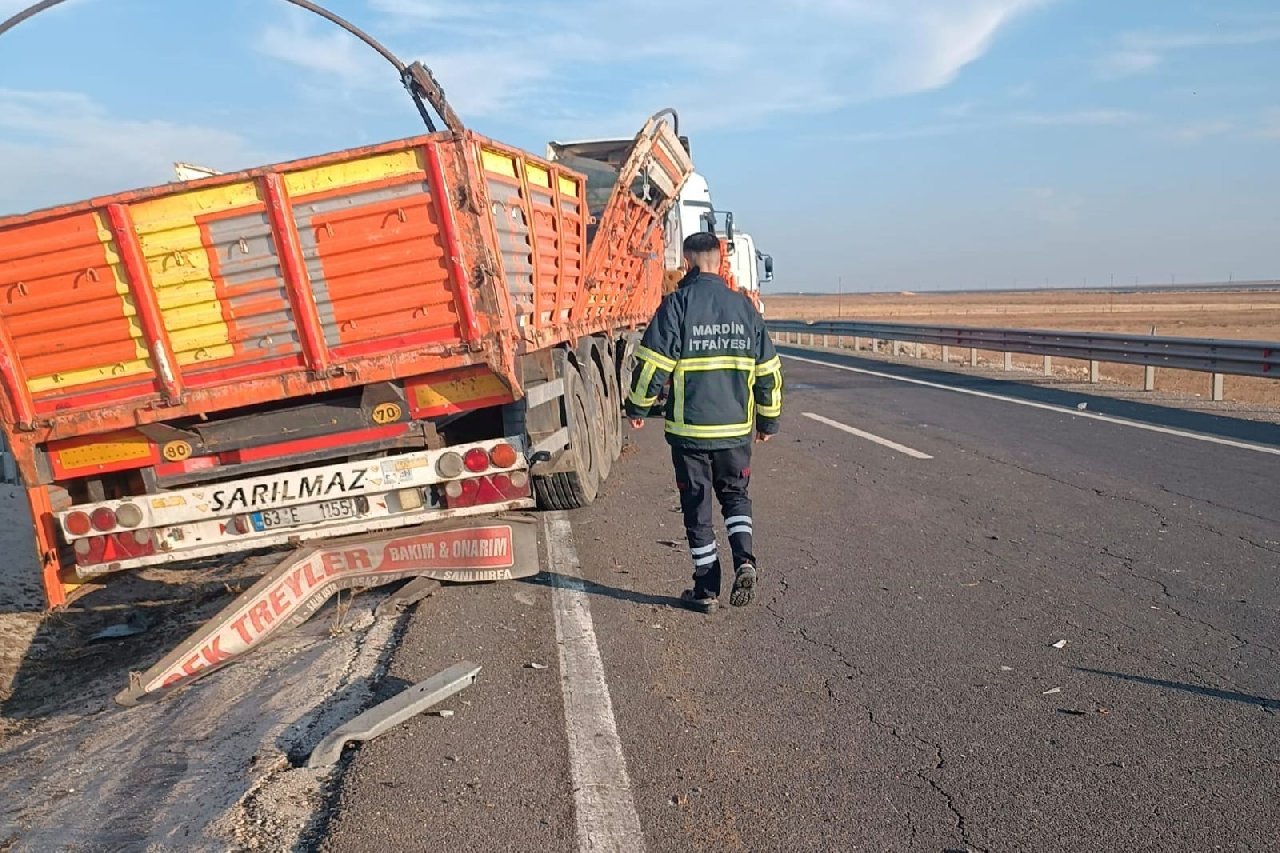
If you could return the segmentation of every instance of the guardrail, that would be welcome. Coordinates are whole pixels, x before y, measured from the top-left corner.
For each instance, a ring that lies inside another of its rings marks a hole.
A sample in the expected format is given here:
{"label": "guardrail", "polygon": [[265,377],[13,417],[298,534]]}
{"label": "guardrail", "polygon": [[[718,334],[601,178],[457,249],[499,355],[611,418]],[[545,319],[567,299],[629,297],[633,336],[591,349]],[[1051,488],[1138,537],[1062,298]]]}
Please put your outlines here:
{"label": "guardrail", "polygon": [[861,350],[863,341],[892,343],[894,356],[901,354],[901,342],[941,346],[943,361],[950,361],[950,348],[969,349],[969,363],[976,367],[978,351],[1002,352],[1007,370],[1012,368],[1011,353],[1043,356],[1046,375],[1051,375],[1053,356],[1088,361],[1090,383],[1099,382],[1099,362],[1145,366],[1144,390],[1154,390],[1154,370],[1159,367],[1211,373],[1211,399],[1223,400],[1223,378],[1226,374],[1280,379],[1280,342],[1132,335],[1105,333],[893,324],[850,321],[768,321],[770,332],[782,341],[799,344],[807,334],[811,346],[821,339],[824,346],[852,338],[853,350]]}

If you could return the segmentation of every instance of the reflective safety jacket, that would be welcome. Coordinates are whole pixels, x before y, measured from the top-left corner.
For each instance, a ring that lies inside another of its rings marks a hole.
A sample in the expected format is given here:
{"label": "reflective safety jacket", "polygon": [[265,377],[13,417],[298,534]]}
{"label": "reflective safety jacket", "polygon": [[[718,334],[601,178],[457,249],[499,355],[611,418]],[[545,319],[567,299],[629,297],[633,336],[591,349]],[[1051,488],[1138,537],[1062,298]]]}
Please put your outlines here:
{"label": "reflective safety jacket", "polygon": [[665,297],[643,336],[625,410],[632,417],[648,417],[669,380],[670,392],[665,407],[667,441],[674,446],[706,450],[727,449],[752,442],[754,433],[776,434],[781,413],[782,385],[781,365],[760,314],[744,294],[731,290],[721,277],[704,273],[687,275],[676,291]]}

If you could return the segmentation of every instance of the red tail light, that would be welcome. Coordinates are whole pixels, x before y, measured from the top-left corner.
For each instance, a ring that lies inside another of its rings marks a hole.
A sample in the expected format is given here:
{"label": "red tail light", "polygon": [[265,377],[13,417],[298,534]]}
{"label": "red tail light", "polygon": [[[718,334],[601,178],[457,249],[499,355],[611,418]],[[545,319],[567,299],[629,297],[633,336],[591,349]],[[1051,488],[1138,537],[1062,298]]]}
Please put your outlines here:
{"label": "red tail light", "polygon": [[500,443],[492,448],[489,455],[492,463],[494,467],[503,468],[511,468],[518,462],[518,454],[516,450],[512,445],[505,443]]}
{"label": "red tail light", "polygon": [[478,448],[474,448],[466,453],[464,457],[464,463],[467,470],[473,473],[482,473],[488,469],[490,465],[490,458],[489,453],[482,449]]}
{"label": "red tail light", "polygon": [[93,565],[154,555],[156,551],[156,538],[152,530],[136,530],[101,536],[96,536],[77,540],[74,546],[78,563],[82,565]]}
{"label": "red tail light", "polygon": [[64,520],[64,525],[67,532],[72,535],[77,537],[89,534],[92,528],[92,523],[89,515],[80,511],[76,511],[67,515]]}
{"label": "red tail light", "polygon": [[90,518],[93,528],[100,532],[109,532],[117,526],[117,520],[115,512],[109,508],[101,507],[91,513]]}

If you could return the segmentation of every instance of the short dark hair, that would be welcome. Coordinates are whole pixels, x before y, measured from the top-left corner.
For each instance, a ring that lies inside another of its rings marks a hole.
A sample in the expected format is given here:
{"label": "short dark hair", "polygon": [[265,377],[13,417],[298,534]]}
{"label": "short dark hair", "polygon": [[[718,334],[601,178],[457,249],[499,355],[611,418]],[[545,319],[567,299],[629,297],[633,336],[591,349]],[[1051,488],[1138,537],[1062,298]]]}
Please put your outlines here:
{"label": "short dark hair", "polygon": [[708,232],[697,232],[687,237],[683,242],[683,253],[698,255],[703,254],[720,252],[720,240],[715,234]]}

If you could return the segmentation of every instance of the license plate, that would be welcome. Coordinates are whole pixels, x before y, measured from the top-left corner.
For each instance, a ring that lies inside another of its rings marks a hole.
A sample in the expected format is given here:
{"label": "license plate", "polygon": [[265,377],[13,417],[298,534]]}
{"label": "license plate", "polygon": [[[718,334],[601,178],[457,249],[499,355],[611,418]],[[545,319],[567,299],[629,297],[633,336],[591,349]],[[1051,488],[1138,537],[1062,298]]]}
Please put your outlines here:
{"label": "license plate", "polygon": [[254,512],[250,517],[255,531],[260,531],[330,521],[338,521],[355,518],[360,514],[355,501],[351,499],[339,499],[320,503]]}

